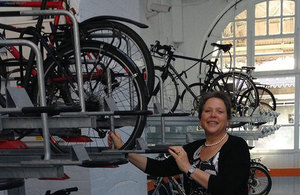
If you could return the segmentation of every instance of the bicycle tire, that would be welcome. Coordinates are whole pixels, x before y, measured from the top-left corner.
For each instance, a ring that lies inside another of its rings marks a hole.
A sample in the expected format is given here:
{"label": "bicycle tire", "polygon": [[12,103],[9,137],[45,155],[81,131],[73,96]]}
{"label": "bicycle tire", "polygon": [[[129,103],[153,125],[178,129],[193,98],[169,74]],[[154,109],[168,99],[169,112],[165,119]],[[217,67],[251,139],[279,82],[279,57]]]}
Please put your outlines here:
{"label": "bicycle tire", "polygon": [[272,181],[268,171],[263,168],[259,166],[251,166],[250,169],[250,173],[248,181],[249,195],[264,195],[269,193],[271,189],[272,185]]}
{"label": "bicycle tire", "polygon": [[276,100],[273,94],[268,88],[260,86],[256,86],[257,90],[258,90],[259,98],[259,103],[264,103],[269,105],[272,109],[274,112],[276,109]]}
{"label": "bicycle tire", "polygon": [[[107,95],[107,82],[103,73],[105,68],[109,68],[111,73],[112,89],[112,97],[119,111],[139,111],[146,110],[147,106],[145,84],[134,63],[120,50],[106,43],[95,41],[86,41],[81,43],[81,56],[84,82],[83,86],[85,94],[86,111],[101,111],[104,106],[101,102]],[[77,93],[78,89],[76,81],[76,67],[74,57],[74,49],[72,45],[66,45],[57,50],[61,57],[60,62],[65,67],[63,68],[56,64],[54,60],[50,58],[45,61],[45,82],[47,102],[48,105],[60,105],[79,106],[79,99]],[[85,147],[90,149],[97,148],[107,149],[107,133],[110,129],[108,119],[104,117],[100,117],[96,120],[103,122],[103,126],[95,128],[79,129],[76,128],[67,130],[51,132],[51,139],[55,139],[54,144],[61,148],[67,145],[78,136],[85,136],[91,140],[85,144]],[[132,149],[135,145],[136,138],[140,137],[144,128],[146,120],[146,115],[139,115],[135,116],[120,116],[119,122],[115,127],[121,135],[124,142],[122,149]],[[131,83],[133,91],[129,92],[129,86]],[[38,101],[38,93],[34,99]],[[66,78],[61,80],[58,78]],[[132,99],[125,99],[130,97]]]}
{"label": "bicycle tire", "polygon": [[[164,69],[164,68],[159,66],[155,66],[154,68],[155,70],[155,74],[162,79],[164,88],[163,93],[164,97],[163,102],[164,100],[163,111],[166,112],[174,112],[176,109],[179,103],[179,95],[178,84],[173,75],[168,71],[166,76],[162,76]],[[154,104],[156,102],[161,103],[160,100],[161,95],[160,90],[160,84],[158,79],[155,79],[155,87],[153,91],[153,93],[152,100]],[[164,77],[166,78],[161,78]]]}
{"label": "bicycle tire", "polygon": [[[210,87],[209,86],[209,91],[223,91],[227,92],[230,96],[232,101],[232,106],[233,110],[232,112],[232,116],[237,117],[247,117],[252,116],[259,103],[259,99],[258,92],[254,83],[249,77],[243,74],[235,72],[228,72],[221,75],[214,79]],[[241,121],[231,121],[230,127],[234,128],[243,126],[247,122]]]}
{"label": "bicycle tire", "polygon": [[199,112],[198,111],[199,106],[198,103],[200,99],[201,95],[200,96],[201,92],[200,93],[202,85],[201,83],[194,83],[188,86],[188,87],[197,97],[197,99],[195,99],[187,89],[184,89],[184,90],[181,95],[181,99],[184,111],[192,112],[190,113],[193,115],[194,115]]}
{"label": "bicycle tire", "polygon": [[251,162],[250,168],[251,167],[260,167],[264,169],[268,172],[269,172],[269,169],[263,164],[259,162]]}
{"label": "bicycle tire", "polygon": [[120,49],[124,52],[136,63],[140,70],[143,74],[150,96],[151,96],[154,86],[154,81],[155,77],[153,60],[150,52],[146,44],[142,38],[132,29],[128,26],[118,22],[109,20],[100,21],[96,22],[95,21],[89,22],[84,21],[79,24],[80,30],[84,37],[88,39],[97,40],[111,44]]}
{"label": "bicycle tire", "polygon": [[[258,108],[259,112],[265,112],[269,113],[269,112],[277,110],[276,109],[276,100],[274,96],[271,91],[270,92],[267,88],[260,86],[256,86],[257,92],[258,90],[259,99],[259,103]],[[255,125],[258,126],[268,123],[274,125],[277,123],[277,117],[274,117],[274,120],[269,122],[256,122]]]}

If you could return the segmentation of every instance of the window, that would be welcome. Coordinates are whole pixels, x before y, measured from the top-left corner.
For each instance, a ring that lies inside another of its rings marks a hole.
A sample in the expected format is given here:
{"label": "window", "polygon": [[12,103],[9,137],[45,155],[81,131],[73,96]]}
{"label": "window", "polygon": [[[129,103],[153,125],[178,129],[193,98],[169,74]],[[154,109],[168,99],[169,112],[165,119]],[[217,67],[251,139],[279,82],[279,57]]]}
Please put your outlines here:
{"label": "window", "polygon": [[[295,113],[295,101],[300,101],[295,99],[295,88],[300,87],[295,81],[296,74],[289,71],[296,69],[295,54],[295,31],[296,27],[295,14],[296,5],[294,0],[275,0],[257,1],[259,0],[248,3],[247,7],[239,10],[234,10],[234,15],[231,19],[227,18],[228,21],[223,28],[221,35],[217,41],[225,44],[230,43],[234,46],[230,51],[232,55],[232,67],[239,68],[243,66],[255,66],[255,74],[258,78],[255,82],[266,84],[275,97],[277,106],[276,111],[280,114],[276,122],[282,126],[273,134],[269,135],[254,142],[257,149],[294,149],[294,137],[295,133],[294,122],[295,117],[299,117],[299,113]],[[220,63],[221,68],[225,69],[227,64],[230,62],[229,55],[224,54]],[[288,76],[281,76],[286,72]]]}
{"label": "window", "polygon": [[281,127],[273,133],[263,138],[261,138],[254,142],[256,149],[270,149],[274,150],[279,149],[294,149],[294,126],[293,128],[294,123],[295,109],[294,110],[295,102],[295,77],[291,76],[292,77],[281,77],[277,76],[274,78],[266,77],[262,79],[258,79],[258,82],[267,84],[270,91],[275,94],[276,100],[276,111],[281,114],[278,116],[276,125],[280,123]]}
{"label": "window", "polygon": [[[270,0],[254,4],[251,10],[251,7],[235,16],[234,21],[230,22],[225,28],[222,34],[222,38],[220,41],[223,43],[229,43],[233,44],[232,54],[233,56],[233,67],[240,67],[246,65],[256,67],[255,71],[259,72],[273,70],[289,70],[294,69],[294,58],[295,28],[295,2],[288,0]],[[253,52],[248,52],[250,47],[246,44],[250,42],[255,45],[253,55],[247,55]],[[247,17],[247,12],[254,12],[254,18]],[[250,35],[247,29],[255,29]],[[254,25],[249,21],[254,19]]]}
{"label": "window", "polygon": [[[231,51],[233,59],[233,67],[240,67],[246,64],[247,60],[246,56],[247,52],[247,9],[236,16],[234,21],[229,23],[225,29],[222,34],[222,43],[225,44],[229,44],[229,43],[233,45],[233,49]],[[225,54],[222,65],[228,64],[229,60],[228,61],[229,56]]]}

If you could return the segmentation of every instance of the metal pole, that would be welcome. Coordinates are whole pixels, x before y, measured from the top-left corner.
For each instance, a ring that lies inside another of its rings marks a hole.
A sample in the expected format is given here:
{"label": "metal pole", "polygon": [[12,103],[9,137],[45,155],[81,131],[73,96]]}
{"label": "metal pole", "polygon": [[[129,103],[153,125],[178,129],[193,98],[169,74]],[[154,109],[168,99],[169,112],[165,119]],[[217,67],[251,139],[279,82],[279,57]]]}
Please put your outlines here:
{"label": "metal pole", "polygon": [[[31,48],[34,52],[36,56],[37,66],[37,70],[38,84],[40,96],[40,105],[43,106],[47,106],[46,101],[46,96],[44,83],[44,76],[43,61],[42,56],[39,49],[37,45],[32,42],[28,40],[18,39],[14,39],[16,40],[4,40],[0,41],[0,45],[25,45]],[[44,142],[44,151],[45,153],[44,160],[50,160],[51,157],[50,152],[50,146],[48,122],[48,117],[47,113],[42,113],[41,115],[43,127],[43,132],[42,130]]]}
{"label": "metal pole", "polygon": [[73,24],[73,28],[74,38],[73,36],[74,41],[75,59],[77,71],[77,80],[79,93],[79,97],[80,101],[81,111],[84,112],[86,111],[84,98],[83,83],[82,73],[81,64],[80,40],[79,31],[79,26],[77,21],[75,17],[71,12],[64,10],[40,10],[34,11],[36,10],[30,11],[32,10],[28,11],[20,11],[20,15],[23,16],[31,16],[50,15],[67,15],[71,20]]}
{"label": "metal pole", "polygon": [[[164,85],[161,77],[157,76],[155,76],[159,79],[160,89],[160,102],[162,109],[162,111],[163,113],[160,114],[163,114],[164,112],[164,91],[163,93],[164,87]],[[165,117],[163,116],[161,116],[161,132],[162,144],[165,144]]]}
{"label": "metal pole", "polygon": [[[112,96],[112,87],[111,74],[110,69],[108,66],[106,70],[107,81],[108,97],[111,98]],[[114,126],[115,128],[114,121],[114,115],[111,115],[110,118],[110,132],[111,130],[114,134],[115,131]],[[113,143],[112,148],[113,149],[115,148]]]}

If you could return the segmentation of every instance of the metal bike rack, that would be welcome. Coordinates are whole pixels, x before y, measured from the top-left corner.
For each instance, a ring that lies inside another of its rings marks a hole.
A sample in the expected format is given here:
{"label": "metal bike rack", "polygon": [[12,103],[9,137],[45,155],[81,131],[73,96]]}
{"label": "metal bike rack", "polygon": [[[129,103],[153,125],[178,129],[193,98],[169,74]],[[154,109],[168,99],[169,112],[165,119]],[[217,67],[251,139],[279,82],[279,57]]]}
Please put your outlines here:
{"label": "metal bike rack", "polygon": [[[76,19],[74,15],[69,12],[65,10],[39,10],[37,11],[16,11],[0,12],[0,17],[17,16],[36,16],[59,15],[64,15],[68,16],[71,20],[73,24],[74,41],[75,55],[75,59],[77,75],[77,79],[79,91],[80,104],[82,112],[85,112],[85,106],[83,88],[83,82],[81,65],[80,52],[80,46],[79,27]],[[43,63],[42,56],[37,46],[30,41],[22,40],[17,40],[5,41],[5,40],[0,44],[5,45],[26,45],[32,48],[36,55],[37,62],[38,68],[37,66],[38,72],[38,82],[40,94],[41,106],[46,106],[46,96],[44,82],[44,76]],[[47,113],[41,113],[42,118],[43,122],[43,133],[45,150],[45,154],[44,159],[49,160],[51,159],[50,152],[49,132],[47,118]]]}
{"label": "metal bike rack", "polygon": [[[51,159],[49,135],[49,119],[47,113],[42,112],[41,117],[30,117],[32,118],[24,117],[11,117],[2,115],[0,119],[0,124],[1,130],[9,128],[10,124],[12,129],[20,127],[20,129],[23,124],[25,129],[34,126],[37,128],[42,128],[43,140],[44,149],[30,149],[26,150],[6,149],[1,149],[0,152],[3,157],[0,163],[0,178],[24,178],[33,177],[40,178],[44,177],[51,178],[63,177],[63,165],[82,165],[83,160],[87,160],[79,153],[80,149],[73,148],[73,155],[69,156],[70,154],[57,157],[56,155],[54,160]],[[23,16],[34,16],[57,15],[66,15],[72,20],[74,37],[75,58],[77,75],[77,80],[79,88],[79,93],[81,112],[85,112],[85,105],[83,93],[83,83],[80,56],[80,48],[79,29],[78,24],[74,15],[67,11],[63,10],[41,10],[39,11],[19,11],[0,12],[0,17]],[[37,67],[38,86],[40,94],[40,106],[46,106],[46,98],[44,82],[43,60],[39,48],[32,42],[27,40],[17,39],[15,40],[4,40],[0,41],[0,45],[8,46],[9,45],[18,45],[16,46],[24,45],[30,47],[36,55]],[[17,107],[13,108],[4,108],[0,109],[0,113],[8,114],[11,113],[22,113],[22,107]],[[81,121],[90,127],[93,123],[93,119],[85,117],[76,117],[82,119]],[[66,121],[70,121],[70,117],[65,117],[61,124],[66,124]],[[56,126],[55,119],[50,121],[54,121],[51,126]],[[39,159],[42,155],[44,160]],[[125,157],[123,155],[117,158]]]}
{"label": "metal bike rack", "polygon": [[[160,98],[159,103],[154,103],[154,114],[149,116],[147,121],[151,121],[147,123],[150,125],[152,120],[158,121],[157,119],[159,118],[159,125],[161,128],[160,134],[161,138],[161,143],[159,143],[163,145],[166,144],[166,130],[165,132],[166,122],[167,121],[165,118],[173,117],[177,118],[181,118],[189,115],[189,113],[165,113],[164,110],[164,94],[163,90],[160,90]],[[160,87],[160,89],[162,89],[164,88],[164,84],[160,76],[155,75],[156,78],[158,78]]]}
{"label": "metal bike rack", "polygon": [[[0,45],[5,45],[3,46],[12,45],[18,45],[16,46],[24,45],[29,46],[34,52],[36,56],[37,66],[37,70],[38,84],[40,95],[41,106],[46,106],[46,97],[44,81],[44,73],[42,56],[40,51],[37,45],[32,42],[27,40],[18,39],[16,40],[4,40],[0,41]],[[50,155],[49,133],[48,122],[48,117],[47,113],[41,113],[43,134],[44,140],[44,151],[45,155],[44,156],[44,160],[50,160],[51,156]],[[15,112],[17,110],[15,109],[7,108],[3,108],[2,107],[1,112],[11,112],[11,111]],[[16,108],[19,109],[21,108]]]}
{"label": "metal bike rack", "polygon": [[[280,128],[280,125],[265,124],[260,126],[257,128],[255,127],[255,123],[260,123],[271,122],[278,116],[278,112],[272,112],[272,115],[267,115],[259,113],[250,117],[232,117],[231,122],[245,122],[249,124],[249,125],[238,128],[232,128],[227,131],[230,133],[242,137],[247,140],[257,140],[261,138],[265,137],[273,133]],[[175,128],[178,127],[192,127],[195,129],[191,132],[182,131],[173,132],[165,132],[165,143],[170,144],[177,144],[181,145],[186,143],[186,135],[189,134],[193,137],[194,140],[205,138],[204,130],[199,129],[199,118],[195,116],[186,116],[184,117],[170,117],[166,118],[164,123],[165,127]],[[147,142],[151,145],[160,144],[161,136],[161,132],[159,131],[161,127],[161,121],[160,116],[151,116],[153,117],[148,117],[147,121],[146,132],[149,128],[154,127],[155,131],[147,132]]]}
{"label": "metal bike rack", "polygon": [[80,52],[80,44],[79,27],[78,23],[75,17],[71,12],[64,10],[37,10],[29,11],[25,10],[27,11],[14,11],[0,12],[0,17],[22,16],[39,16],[60,15],[64,15],[68,16],[71,20],[73,25],[73,31],[75,58],[76,68],[77,74],[77,78],[79,94],[80,104],[82,112],[85,112],[84,91],[83,93],[83,82],[81,65]]}
{"label": "metal bike rack", "polygon": [[[7,130],[21,129],[25,131],[29,129],[32,130],[32,136],[39,135],[38,129],[43,128],[44,148],[39,146],[35,147],[23,149],[1,149],[0,152],[1,157],[0,162],[0,178],[57,178],[63,176],[63,166],[66,165],[92,166],[99,167],[112,164],[121,164],[127,162],[127,154],[133,150],[125,150],[121,151],[117,150],[104,151],[100,152],[88,151],[81,145],[75,145],[67,148],[68,152],[61,154],[50,154],[49,136],[52,131],[58,131],[62,128],[107,128],[113,130],[113,126],[123,126],[133,117],[125,117],[128,121],[116,120],[113,115],[122,115],[122,119],[126,112],[114,109],[114,103],[111,97],[104,98],[105,105],[109,107],[109,111],[86,112],[83,91],[83,81],[82,77],[80,53],[79,32],[77,21],[72,14],[64,10],[42,10],[40,11],[1,12],[0,17],[9,16],[30,16],[53,15],[66,15],[71,18],[73,23],[74,37],[75,56],[77,72],[77,79],[79,90],[79,95],[81,108],[81,112],[68,112],[53,116],[49,116],[42,112],[42,118],[37,116],[14,116],[8,114],[22,113],[23,106],[0,109],[1,116],[0,119],[0,131]],[[41,102],[41,107],[46,106],[44,81],[42,60],[40,52],[36,45],[28,41],[18,39],[11,42],[6,41],[2,42],[3,44],[14,45],[27,45],[34,48],[37,57],[38,75],[38,80]],[[154,152],[143,147],[134,152],[143,153]],[[98,121],[96,118],[100,116],[110,117],[110,121]],[[108,74],[111,72],[108,69]]]}
{"label": "metal bike rack", "polygon": [[[171,117],[165,118],[163,107],[164,109],[163,91],[164,90],[160,90],[160,103],[154,103],[154,114],[147,119],[147,124],[146,129],[154,126],[156,132],[147,132],[147,141],[150,145],[169,144],[179,144],[181,145],[187,143],[187,134],[195,139],[200,139],[205,138],[204,130],[199,130],[199,118],[195,116],[191,116]],[[259,111],[254,111],[253,116],[232,117],[231,122],[244,122],[250,124],[239,128],[235,128],[227,131],[233,134],[242,137],[247,140],[257,140],[261,138],[265,137],[273,133],[280,128],[280,125],[261,125],[258,129],[254,129],[256,123],[262,123],[271,122],[280,115],[276,111],[266,110],[261,110]],[[168,127],[185,127],[188,126],[194,127],[198,131],[190,132],[186,132],[166,133],[165,128]],[[162,80],[159,76],[155,76],[159,79],[161,89],[163,88]],[[168,116],[172,116],[172,113],[166,115]],[[162,131],[156,131],[160,129]]]}

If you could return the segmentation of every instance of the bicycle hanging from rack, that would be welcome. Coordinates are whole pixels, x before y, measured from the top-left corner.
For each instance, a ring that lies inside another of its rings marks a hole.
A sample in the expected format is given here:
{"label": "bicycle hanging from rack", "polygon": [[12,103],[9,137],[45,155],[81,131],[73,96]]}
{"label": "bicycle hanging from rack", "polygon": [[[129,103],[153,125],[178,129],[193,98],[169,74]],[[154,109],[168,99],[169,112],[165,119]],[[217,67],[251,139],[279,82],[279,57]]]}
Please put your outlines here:
{"label": "bicycle hanging from rack", "polygon": [[[125,144],[123,148],[132,148],[135,144],[135,139],[140,136],[143,130],[146,119],[146,115],[137,113],[140,111],[145,111],[147,104],[147,94],[145,84],[141,74],[133,61],[123,52],[117,48],[109,44],[93,40],[82,41],[80,49],[81,56],[83,85],[85,96],[85,103],[87,106],[87,111],[96,111],[103,112],[104,105],[102,100],[106,98],[108,94],[108,80],[110,80],[111,94],[114,99],[113,103],[118,110],[120,116],[117,121],[116,126],[124,135]],[[61,44],[56,48],[48,42],[50,34],[40,34],[34,27],[20,28],[15,28],[9,25],[1,24],[1,28],[19,33],[22,35],[27,35],[28,40],[31,36],[37,40],[46,51],[48,57],[44,61],[46,96],[48,105],[57,106],[65,105],[74,108],[67,111],[76,111],[79,104],[78,90],[80,86],[77,85],[77,75],[75,61],[74,48],[72,43]],[[34,60],[27,59],[22,54],[22,48],[11,50],[12,47],[8,47],[9,51],[13,51],[14,58],[5,59],[1,60],[1,75],[6,81],[10,80],[12,74],[19,73],[13,79],[19,85],[26,89],[32,101],[37,105],[39,104],[38,100],[39,94],[37,89],[36,74],[35,69],[36,65]],[[89,128],[83,131],[79,128],[73,128],[61,130],[51,131],[51,143],[57,146],[65,146],[72,142],[76,142],[76,140],[79,136],[88,138],[86,142],[88,147],[101,147],[105,150],[105,138],[106,134],[109,130],[109,124],[106,117],[99,117],[98,121],[101,125],[95,128]],[[21,131],[12,132],[20,139],[26,136],[39,134],[33,130]],[[108,79],[106,75],[107,71],[111,73]],[[5,101],[2,101],[2,107],[6,106]],[[132,116],[126,116],[129,112]],[[57,109],[57,111],[65,111]],[[4,39],[4,34],[1,35]]]}
{"label": "bicycle hanging from rack", "polygon": [[[269,90],[269,86],[266,84],[265,84],[258,82],[254,82],[256,86],[256,88],[258,92],[259,103],[258,110],[261,113],[272,115],[270,117],[274,119],[270,121],[273,123],[271,124],[275,125],[277,122],[277,114],[275,113],[276,109],[276,100],[273,93]],[[256,68],[252,66],[243,66],[240,68],[236,68],[238,67],[232,68],[231,72],[232,71],[234,71],[238,74],[243,74],[248,76],[251,80],[255,80],[256,78],[253,77],[253,70]],[[258,125],[257,126],[267,123],[265,122],[259,122],[254,125]]]}
{"label": "bicycle hanging from rack", "polygon": [[[128,26],[123,23],[134,25],[140,28],[148,28],[147,25],[122,17],[104,15],[102,16],[96,16],[78,23],[81,38],[87,40],[96,40],[105,42],[116,47],[121,50],[133,60],[143,74],[149,93],[152,92],[154,83],[154,67],[152,58],[148,48],[141,36]],[[1,7],[39,7],[42,9],[47,9],[66,10],[76,14],[76,10],[70,7],[69,0],[60,0],[56,1],[50,0],[44,0],[40,1],[0,1]],[[61,42],[70,41],[72,36],[72,23],[66,15],[65,18],[66,24],[60,24],[60,15],[55,15],[52,22],[50,23],[52,32],[50,39],[52,44],[59,45]]]}

